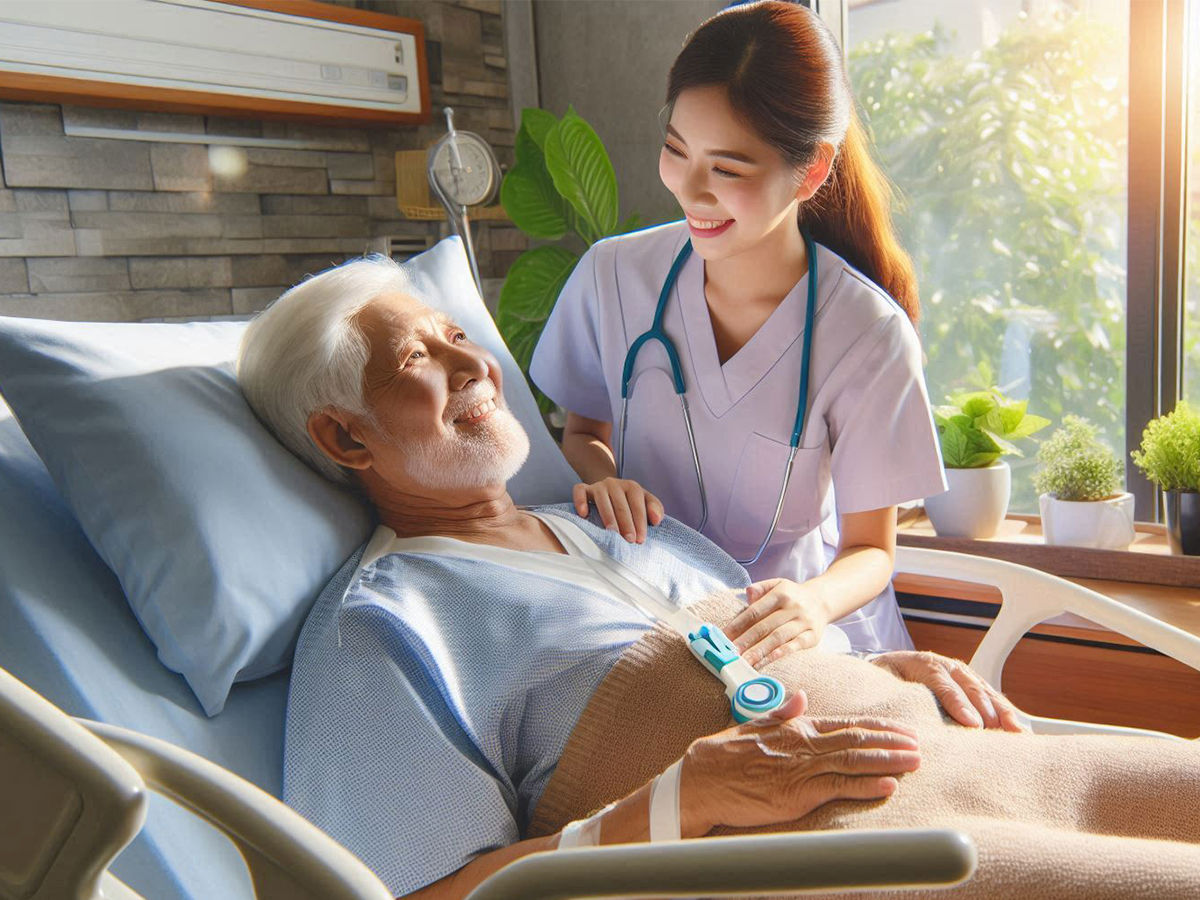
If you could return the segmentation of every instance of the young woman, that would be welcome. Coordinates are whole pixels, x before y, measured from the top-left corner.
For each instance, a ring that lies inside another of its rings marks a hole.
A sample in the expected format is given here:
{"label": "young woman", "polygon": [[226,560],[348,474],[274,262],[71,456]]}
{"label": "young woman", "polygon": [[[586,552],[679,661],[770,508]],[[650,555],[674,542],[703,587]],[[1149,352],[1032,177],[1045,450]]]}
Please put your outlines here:
{"label": "young woman", "polygon": [[544,392],[569,411],[562,449],[583,481],[574,491],[579,514],[595,503],[605,523],[636,542],[667,513],[697,528],[746,566],[755,582],[747,592],[748,607],[726,630],[753,665],[817,644],[826,624],[837,621],[859,651],[912,648],[890,586],[898,503],[942,492],[946,486],[923,378],[917,332],[918,297],[911,262],[893,236],[887,183],[870,158],[836,40],[816,15],[796,4],[764,2],[728,9],[705,22],[690,39],[670,70],[660,177],[683,209],[686,220],[599,242],[583,256],[557,301],[532,360],[531,377]]}

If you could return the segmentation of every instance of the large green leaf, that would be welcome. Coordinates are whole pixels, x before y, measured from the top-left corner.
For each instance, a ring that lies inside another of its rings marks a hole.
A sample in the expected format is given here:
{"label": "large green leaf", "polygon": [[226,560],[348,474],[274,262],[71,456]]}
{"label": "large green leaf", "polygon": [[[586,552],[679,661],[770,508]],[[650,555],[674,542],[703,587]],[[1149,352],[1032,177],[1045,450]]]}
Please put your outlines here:
{"label": "large green leaf", "polygon": [[944,426],[948,420],[957,415],[961,415],[961,411],[957,406],[947,405],[940,405],[932,408],[933,413],[936,425],[940,428]]}
{"label": "large green leaf", "polygon": [[998,415],[1003,427],[1003,434],[1009,434],[1015,432],[1026,415],[1028,404],[1027,400],[1008,402],[998,408]]}
{"label": "large green leaf", "polygon": [[940,438],[944,463],[948,468],[962,468],[969,453],[968,438],[965,430],[957,423],[949,421],[941,431]]}
{"label": "large green leaf", "polygon": [[[564,236],[570,226],[567,216],[569,208],[556,189],[545,164],[545,159],[537,135],[554,127],[556,121],[552,115],[541,110],[529,108],[523,111],[521,126],[516,137],[516,163],[503,179],[500,195],[501,204],[513,222],[530,237],[546,240],[558,240]],[[546,116],[550,119],[548,127],[545,121]]]}
{"label": "large green leaf", "polygon": [[1025,415],[1015,429],[1011,430],[1007,435],[1014,440],[1026,438],[1039,431],[1051,424],[1050,420],[1044,417],[1035,415]]}
{"label": "large green leaf", "polygon": [[582,235],[589,243],[614,233],[618,224],[618,190],[613,167],[601,141],[589,124],[570,108],[561,121],[546,134],[543,147],[547,167],[556,188],[578,214],[587,233]]}
{"label": "large green leaf", "polygon": [[940,435],[944,464],[950,468],[972,468],[988,465],[1001,455],[1001,449],[989,435],[975,427],[966,416],[957,416],[948,420]]}
{"label": "large green leaf", "polygon": [[535,162],[544,168],[545,164],[544,154],[539,143],[534,139],[524,123],[518,129],[515,141],[515,161],[518,165],[524,162]]}
{"label": "large green leaf", "polygon": [[535,144],[540,151],[544,151],[545,140],[546,136],[558,123],[557,118],[550,112],[534,107],[522,109],[520,130],[526,133]]}
{"label": "large green leaf", "polygon": [[[529,322],[517,319],[511,319],[506,323],[507,327],[504,331],[504,338],[509,349],[522,371],[527,372],[528,367],[544,326],[544,322]],[[534,395],[540,411],[544,414],[552,412],[558,405],[544,395],[536,385],[526,376],[526,380]]]}
{"label": "large green leaf", "polygon": [[978,392],[963,397],[960,402],[963,414],[975,419],[986,416],[996,408],[996,401],[989,392]]}
{"label": "large green leaf", "polygon": [[577,256],[558,246],[543,246],[526,251],[513,264],[502,288],[497,313],[497,325],[523,368],[527,366],[528,356],[523,360],[509,339],[527,338],[525,324],[535,324],[539,333],[562,288],[578,260]]}
{"label": "large green leaf", "polygon": [[558,240],[566,234],[568,227],[565,204],[556,189],[543,163],[539,161],[519,160],[506,175],[502,183],[500,195],[501,204],[514,224],[529,236],[545,240]]}
{"label": "large green leaf", "polygon": [[528,322],[523,320],[512,319],[505,323],[507,327],[503,330],[505,341],[522,371],[527,371],[542,330],[545,323]]}
{"label": "large green leaf", "polygon": [[1025,455],[1019,447],[1007,439],[1003,434],[986,427],[981,429],[996,445],[1002,455],[1009,454],[1019,457],[1023,457]]}

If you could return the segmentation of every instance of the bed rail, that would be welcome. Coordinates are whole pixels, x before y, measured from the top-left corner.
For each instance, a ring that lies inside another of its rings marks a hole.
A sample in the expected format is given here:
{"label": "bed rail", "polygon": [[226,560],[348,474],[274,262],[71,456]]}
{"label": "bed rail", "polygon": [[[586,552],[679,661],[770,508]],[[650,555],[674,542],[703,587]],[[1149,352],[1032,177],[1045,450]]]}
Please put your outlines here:
{"label": "bed rail", "polygon": [[[1200,638],[1104,595],[1057,576],[1007,561],[927,548],[896,547],[895,572],[958,580],[992,586],[1001,591],[1001,608],[970,661],[971,667],[994,687],[1002,690],[1002,670],[1012,650],[1026,633],[1038,624],[1063,613],[1071,613],[1122,634],[1200,671]],[[1181,740],[1177,736],[1149,730],[1025,716],[1036,733],[1100,733],[1151,736]]]}

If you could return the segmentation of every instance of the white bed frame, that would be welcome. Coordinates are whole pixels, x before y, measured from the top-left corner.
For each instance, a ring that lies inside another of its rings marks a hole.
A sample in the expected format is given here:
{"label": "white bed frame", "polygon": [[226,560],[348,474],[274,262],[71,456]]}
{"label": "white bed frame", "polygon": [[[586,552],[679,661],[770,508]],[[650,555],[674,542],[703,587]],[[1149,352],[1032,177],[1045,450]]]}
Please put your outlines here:
{"label": "white bed frame", "polygon": [[[108,866],[137,833],[145,819],[148,789],[165,795],[223,831],[241,851],[258,897],[264,900],[384,900],[392,895],[356,857],[277,799],[226,770],[174,745],[114,725],[72,719],[0,668],[0,900],[132,900],[139,896],[109,873]],[[501,870],[472,893],[469,900],[551,900],[570,897],[763,895],[801,891],[956,884],[972,876],[976,852],[968,836],[950,829],[799,833],[604,847],[530,855]],[[1093,591],[1036,570],[1006,562],[935,550],[898,548],[896,572],[951,578],[998,587],[1003,598],[1000,612],[970,664],[997,689],[1008,654],[1030,627],[1061,613],[1075,613],[1200,670],[1200,639]],[[1120,727],[1029,717],[1032,730],[1041,733],[1097,732],[1173,736]]]}

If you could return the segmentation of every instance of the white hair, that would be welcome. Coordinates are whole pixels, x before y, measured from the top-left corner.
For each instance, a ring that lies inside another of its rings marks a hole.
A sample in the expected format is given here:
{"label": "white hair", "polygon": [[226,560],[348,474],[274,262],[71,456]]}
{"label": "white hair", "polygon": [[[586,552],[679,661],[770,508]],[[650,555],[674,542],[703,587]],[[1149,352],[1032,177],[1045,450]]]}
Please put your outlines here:
{"label": "white hair", "polygon": [[357,323],[357,315],[381,293],[410,293],[409,277],[395,261],[385,256],[374,255],[349,261],[307,279],[288,290],[250,323],[242,340],[237,366],[237,379],[252,409],[283,444],[327,479],[343,484],[352,484],[348,471],[326,456],[309,435],[306,425],[311,414],[331,407],[356,415],[371,417],[363,397],[363,373],[370,356],[369,344]]}

